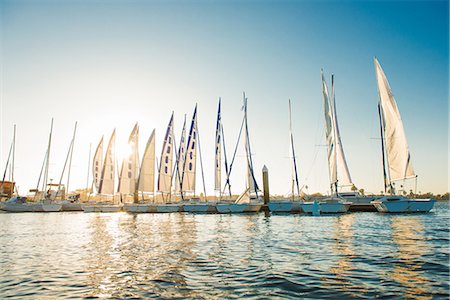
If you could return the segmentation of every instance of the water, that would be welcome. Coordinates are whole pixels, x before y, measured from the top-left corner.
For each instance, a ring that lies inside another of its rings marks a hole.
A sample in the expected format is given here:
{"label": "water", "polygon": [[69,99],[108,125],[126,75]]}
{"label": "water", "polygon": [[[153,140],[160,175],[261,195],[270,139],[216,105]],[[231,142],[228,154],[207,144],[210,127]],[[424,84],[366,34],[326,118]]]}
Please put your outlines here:
{"label": "water", "polygon": [[296,298],[300,297],[319,298],[449,298],[449,203],[436,203],[431,214],[392,215],[373,213],[354,213],[336,216],[275,215],[195,215],[182,213],[133,215],[125,213],[100,214],[72,213],[12,214],[0,213],[0,298],[14,297],[19,298],[179,298],[213,299],[234,298]]}

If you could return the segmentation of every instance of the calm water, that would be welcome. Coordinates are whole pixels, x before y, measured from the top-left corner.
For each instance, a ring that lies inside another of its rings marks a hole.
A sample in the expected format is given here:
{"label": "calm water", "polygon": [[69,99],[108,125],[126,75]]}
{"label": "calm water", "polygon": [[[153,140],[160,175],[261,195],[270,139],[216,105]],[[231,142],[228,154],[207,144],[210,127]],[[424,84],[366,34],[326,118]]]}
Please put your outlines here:
{"label": "calm water", "polygon": [[299,297],[322,298],[375,298],[449,298],[449,203],[436,203],[433,213],[413,215],[389,215],[374,213],[356,213],[334,216],[276,215],[227,215],[151,214],[131,215],[126,213],[106,214],[66,213],[34,214],[0,214],[0,298],[12,297],[21,298],[92,298],[198,298],[203,299],[244,298],[294,298]]}

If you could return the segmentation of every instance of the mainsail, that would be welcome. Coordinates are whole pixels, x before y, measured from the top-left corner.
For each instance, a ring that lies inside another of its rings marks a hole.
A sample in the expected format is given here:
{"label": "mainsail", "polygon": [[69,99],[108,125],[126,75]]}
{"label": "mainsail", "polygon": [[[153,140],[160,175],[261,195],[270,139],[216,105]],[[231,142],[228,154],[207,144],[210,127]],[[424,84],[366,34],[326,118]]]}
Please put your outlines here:
{"label": "mainsail", "polygon": [[171,193],[171,186],[173,162],[173,150],[174,152],[173,141],[174,136],[173,129],[173,118],[174,114],[172,112],[172,115],[168,125],[163,145],[162,150],[159,169],[158,184],[158,191],[164,193]]}
{"label": "mainsail", "polygon": [[334,188],[336,193],[337,192],[338,181],[340,185],[352,185],[351,179],[344,153],[339,130],[337,118],[335,97],[334,88],[334,77],[332,74],[332,95],[330,99],[327,85],[322,70],[322,90],[324,107],[325,125],[325,134],[328,152],[327,153],[329,169],[330,183]]}
{"label": "mainsail", "polygon": [[334,126],[335,135],[336,153],[337,172],[339,184],[342,186],[349,186],[353,185],[348,168],[341,140],[337,118],[336,105],[335,97],[334,82],[334,75],[332,75],[332,97],[333,101],[332,103]]}
{"label": "mainsail", "polygon": [[186,146],[186,114],[185,116],[181,135],[180,143],[177,156],[177,170],[175,176],[175,191],[179,194],[181,190],[181,186],[180,184],[183,172],[185,158]]}
{"label": "mainsail", "polygon": [[140,170],[138,186],[138,190],[142,192],[150,192],[148,193],[154,192],[154,181],[155,159],[155,131],[154,129],[147,143],[144,153],[142,161]]}
{"label": "mainsail", "polygon": [[92,169],[93,175],[94,185],[97,191],[99,192],[100,183],[101,181],[101,175],[103,163],[103,135],[96,149],[96,151],[93,160],[93,165]]}
{"label": "mainsail", "polygon": [[376,57],[374,61],[378,86],[380,115],[381,116],[382,138],[382,142],[384,142],[384,146],[387,162],[387,184],[391,186],[391,182],[415,177],[404,129],[400,114],[396,102],[385,74]]}
{"label": "mainsail", "polygon": [[119,183],[118,192],[122,194],[134,194],[136,191],[136,187],[139,165],[138,146],[138,142],[139,128],[137,123],[136,123],[129,137],[128,144],[131,150],[129,155],[122,161],[122,165],[120,175]]}
{"label": "mainsail", "polygon": [[214,171],[215,177],[215,190],[220,192],[221,190],[221,99],[219,98],[218,112],[217,116],[215,142],[215,173]]}
{"label": "mainsail", "polygon": [[197,141],[197,106],[196,104],[193,115],[187,143],[186,152],[183,171],[182,178],[182,192],[195,192],[196,170]]}
{"label": "mainsail", "polygon": [[103,165],[102,173],[99,188],[99,194],[105,194],[114,195],[115,167],[115,128],[108,143],[108,147],[106,151],[105,159]]}

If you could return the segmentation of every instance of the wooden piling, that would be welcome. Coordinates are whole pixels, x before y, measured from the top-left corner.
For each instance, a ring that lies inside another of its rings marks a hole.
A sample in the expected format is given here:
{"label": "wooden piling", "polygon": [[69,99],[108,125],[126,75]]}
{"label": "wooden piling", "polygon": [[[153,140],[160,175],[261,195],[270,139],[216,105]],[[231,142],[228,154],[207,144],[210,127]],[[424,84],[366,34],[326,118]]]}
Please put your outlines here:
{"label": "wooden piling", "polygon": [[268,170],[265,164],[262,170],[263,180],[263,193],[264,205],[266,206],[268,205],[270,201],[269,192],[269,181]]}

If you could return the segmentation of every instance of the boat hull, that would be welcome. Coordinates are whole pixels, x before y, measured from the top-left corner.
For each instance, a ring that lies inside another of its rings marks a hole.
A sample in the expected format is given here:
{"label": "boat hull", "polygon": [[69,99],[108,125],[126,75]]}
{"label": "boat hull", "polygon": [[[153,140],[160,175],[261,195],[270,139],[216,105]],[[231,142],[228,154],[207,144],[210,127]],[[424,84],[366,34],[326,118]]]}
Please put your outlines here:
{"label": "boat hull", "polygon": [[108,213],[113,212],[118,212],[122,211],[123,206],[121,205],[83,205],[82,207],[83,211],[87,213],[92,212],[104,212]]}
{"label": "boat hull", "polygon": [[7,203],[2,206],[2,209],[9,212],[57,212],[61,211],[62,206],[61,204],[49,203],[48,204],[44,203],[31,203],[21,204],[11,203]]}
{"label": "boat hull", "polygon": [[[424,212],[428,212],[434,207],[435,200],[431,199],[410,199],[402,197],[398,197],[394,198],[390,197],[382,197],[382,198],[372,201],[372,203],[379,212],[388,213],[409,213]],[[396,200],[389,200],[391,199],[398,199]]]}
{"label": "boat hull", "polygon": [[181,204],[159,204],[161,205],[156,205],[156,212],[159,213],[165,213],[180,212],[181,210]]}
{"label": "boat hull", "polygon": [[341,202],[338,201],[334,202],[305,202],[301,204],[301,206],[302,210],[306,213],[315,214],[319,213],[320,214],[333,214],[344,213],[348,212],[349,209],[351,204],[347,202]]}
{"label": "boat hull", "polygon": [[83,211],[81,203],[73,202],[63,202],[62,205],[61,211]]}
{"label": "boat hull", "polygon": [[252,213],[259,212],[262,206],[262,204],[258,204],[238,203],[229,203],[231,204],[223,203],[217,203],[216,208],[218,213]]}
{"label": "boat hull", "polygon": [[301,204],[300,202],[290,201],[280,201],[276,202],[270,202],[268,205],[269,211],[273,213],[290,213],[301,212]]}
{"label": "boat hull", "polygon": [[197,204],[184,204],[183,203],[182,208],[184,212],[201,213],[217,213],[217,210],[214,204],[199,203]]}

